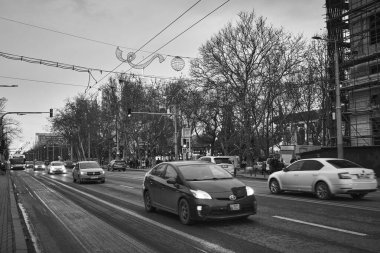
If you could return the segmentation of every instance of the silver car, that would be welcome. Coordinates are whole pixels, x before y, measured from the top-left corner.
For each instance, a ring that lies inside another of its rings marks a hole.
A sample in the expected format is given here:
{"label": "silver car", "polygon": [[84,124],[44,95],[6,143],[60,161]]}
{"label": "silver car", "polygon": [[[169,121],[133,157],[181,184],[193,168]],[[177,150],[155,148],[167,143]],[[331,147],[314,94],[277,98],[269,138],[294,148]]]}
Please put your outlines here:
{"label": "silver car", "polygon": [[104,183],[105,181],[105,172],[96,161],[80,161],[79,163],[78,161],[72,171],[73,181],[73,182],[77,182],[81,183],[86,182],[97,182]]}
{"label": "silver car", "polygon": [[337,194],[350,194],[355,199],[360,199],[370,192],[377,191],[377,181],[375,173],[372,169],[365,168],[348,160],[332,158],[314,158],[312,159],[305,159],[296,161],[282,170],[271,174],[268,179],[268,185],[271,193],[276,194],[286,191],[311,192],[315,194],[320,199],[328,199]]}

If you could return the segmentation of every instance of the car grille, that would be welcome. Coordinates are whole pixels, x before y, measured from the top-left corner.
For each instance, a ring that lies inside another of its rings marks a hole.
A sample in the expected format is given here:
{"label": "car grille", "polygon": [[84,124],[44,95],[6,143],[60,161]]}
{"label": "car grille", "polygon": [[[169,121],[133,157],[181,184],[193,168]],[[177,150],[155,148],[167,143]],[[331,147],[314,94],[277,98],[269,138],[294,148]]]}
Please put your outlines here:
{"label": "car grille", "polygon": [[[232,190],[232,194],[235,195],[237,200],[244,198],[247,196],[246,188],[244,187],[236,187],[231,189]],[[230,201],[230,200],[229,196],[224,196],[226,197],[216,197],[217,201],[218,200]]]}
{"label": "car grille", "polygon": [[254,208],[253,204],[241,204],[241,209],[238,211],[230,211],[228,207],[227,206],[223,207],[215,208],[209,208],[209,207],[202,211],[203,214],[206,214],[210,216],[219,216],[233,213],[236,214],[250,212],[254,210]]}
{"label": "car grille", "polygon": [[99,175],[102,173],[98,172],[87,172],[88,177],[89,176]]}

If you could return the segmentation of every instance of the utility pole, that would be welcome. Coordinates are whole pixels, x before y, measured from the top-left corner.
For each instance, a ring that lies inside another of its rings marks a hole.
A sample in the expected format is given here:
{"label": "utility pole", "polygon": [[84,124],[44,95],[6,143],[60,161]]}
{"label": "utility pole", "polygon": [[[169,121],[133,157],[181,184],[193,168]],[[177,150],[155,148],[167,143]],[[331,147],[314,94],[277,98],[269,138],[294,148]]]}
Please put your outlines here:
{"label": "utility pole", "polygon": [[337,150],[337,157],[341,159],[342,159],[344,158],[343,147],[342,122],[341,108],[340,91],[339,69],[339,60],[338,55],[337,40],[324,39],[318,36],[314,36],[313,39],[322,40],[323,40],[329,43],[334,43],[334,57],[335,79],[335,96],[336,104],[335,108],[336,120],[336,134],[337,144],[336,142]]}

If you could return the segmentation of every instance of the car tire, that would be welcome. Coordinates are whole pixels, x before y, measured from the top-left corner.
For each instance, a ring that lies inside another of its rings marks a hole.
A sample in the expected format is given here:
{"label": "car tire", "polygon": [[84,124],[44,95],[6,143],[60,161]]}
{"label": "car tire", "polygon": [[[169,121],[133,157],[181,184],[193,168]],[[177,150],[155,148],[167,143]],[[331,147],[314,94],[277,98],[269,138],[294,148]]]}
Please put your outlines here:
{"label": "car tire", "polygon": [[104,182],[105,184],[105,179],[101,180],[102,185]]}
{"label": "car tire", "polygon": [[75,177],[74,176],[73,174],[73,183],[77,182],[76,181]]}
{"label": "car tire", "polygon": [[187,200],[185,199],[181,199],[179,203],[178,210],[179,220],[180,218],[181,223],[185,225],[189,225],[193,223],[192,219],[191,218],[191,213],[189,204]]}
{"label": "car tire", "polygon": [[275,179],[271,179],[269,186],[270,192],[273,194],[278,194],[282,192],[278,181]]}
{"label": "car tire", "polygon": [[353,193],[351,194],[350,194],[352,198],[358,200],[363,198],[366,194],[367,193]]}
{"label": "car tire", "polygon": [[150,193],[147,189],[144,193],[144,203],[145,209],[147,212],[151,212],[155,211],[155,207],[152,206],[152,200],[150,194]]}
{"label": "car tire", "polygon": [[331,198],[332,196],[330,190],[328,186],[325,182],[319,182],[318,184],[317,182],[315,189],[315,193],[318,198],[322,200],[327,200]]}

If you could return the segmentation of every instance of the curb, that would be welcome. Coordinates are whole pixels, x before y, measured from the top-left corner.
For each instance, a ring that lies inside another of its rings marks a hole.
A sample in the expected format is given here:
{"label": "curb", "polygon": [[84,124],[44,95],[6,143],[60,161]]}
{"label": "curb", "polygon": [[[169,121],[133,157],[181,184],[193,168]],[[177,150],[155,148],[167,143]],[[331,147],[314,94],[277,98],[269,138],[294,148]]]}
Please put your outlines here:
{"label": "curb", "polygon": [[13,188],[13,183],[10,179],[10,175],[8,178],[9,182],[10,206],[13,225],[14,240],[15,244],[14,252],[19,253],[24,253],[28,252],[28,250],[23,230],[22,221],[20,217],[15,194]]}

